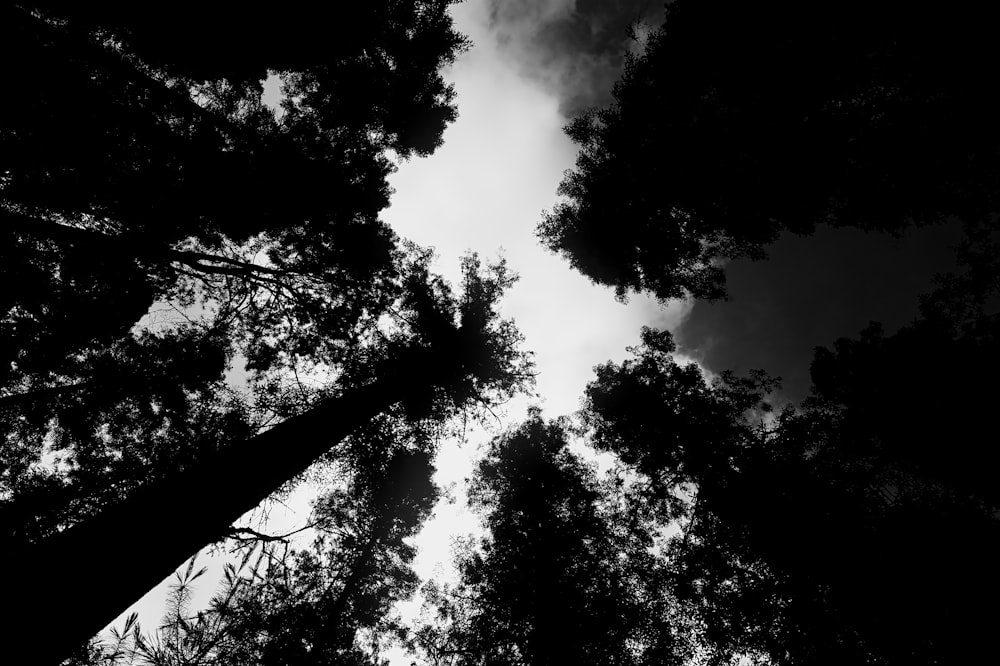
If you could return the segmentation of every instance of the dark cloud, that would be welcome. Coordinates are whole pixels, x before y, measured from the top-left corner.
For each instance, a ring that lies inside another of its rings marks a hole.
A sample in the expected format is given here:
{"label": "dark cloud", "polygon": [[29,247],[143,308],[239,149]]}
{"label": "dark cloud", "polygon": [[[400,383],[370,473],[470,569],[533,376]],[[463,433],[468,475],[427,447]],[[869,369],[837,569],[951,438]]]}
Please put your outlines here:
{"label": "dark cloud", "polygon": [[522,74],[542,84],[559,98],[561,114],[569,118],[589,107],[605,105],[611,100],[611,88],[620,75],[625,52],[636,45],[628,36],[629,27],[640,21],[648,25],[660,25],[664,15],[663,2],[652,0],[489,0],[491,27],[505,53],[516,60]]}
{"label": "dark cloud", "polygon": [[913,320],[918,312],[918,296],[932,289],[934,274],[954,269],[953,247],[962,236],[958,224],[915,230],[900,238],[848,229],[821,228],[812,237],[783,236],[771,249],[768,261],[734,261],[725,268],[731,301],[716,303],[698,302],[675,334],[681,352],[694,357],[714,373],[728,368],[740,372],[758,367],[783,378],[783,396],[795,402],[807,396],[810,383],[808,369],[815,346],[828,346],[839,337],[853,337],[871,321],[881,321],[888,334]]}

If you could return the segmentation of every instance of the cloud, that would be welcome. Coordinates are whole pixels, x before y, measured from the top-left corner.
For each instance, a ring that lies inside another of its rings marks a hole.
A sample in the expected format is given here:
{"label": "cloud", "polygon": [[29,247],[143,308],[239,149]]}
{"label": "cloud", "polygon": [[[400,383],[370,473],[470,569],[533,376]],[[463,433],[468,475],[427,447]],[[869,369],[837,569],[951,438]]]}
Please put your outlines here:
{"label": "cloud", "polygon": [[504,55],[515,60],[522,75],[536,82],[558,98],[560,114],[569,118],[592,106],[603,106],[611,101],[611,89],[621,72],[625,52],[636,45],[628,35],[629,27],[639,22],[656,25],[661,24],[664,13],[662,3],[651,0],[489,0],[491,28]]}
{"label": "cloud", "polygon": [[829,346],[839,337],[853,337],[872,320],[882,322],[888,334],[913,320],[918,315],[918,295],[930,291],[934,274],[954,269],[952,248],[961,238],[958,224],[914,230],[899,238],[856,230],[821,228],[811,237],[784,236],[771,247],[769,260],[758,262],[739,260],[725,266],[731,300],[717,303],[696,302],[675,333],[680,352],[696,358],[705,368],[716,373],[729,368],[741,373],[758,367],[783,378],[782,396],[796,402],[807,396],[810,384],[809,367],[815,346]]}

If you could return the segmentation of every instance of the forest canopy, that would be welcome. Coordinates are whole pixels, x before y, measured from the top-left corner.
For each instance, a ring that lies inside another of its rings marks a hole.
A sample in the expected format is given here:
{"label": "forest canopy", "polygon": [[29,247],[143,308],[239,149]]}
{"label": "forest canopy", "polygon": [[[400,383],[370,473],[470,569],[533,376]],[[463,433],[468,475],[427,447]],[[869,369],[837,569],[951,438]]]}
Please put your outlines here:
{"label": "forest canopy", "polygon": [[[999,454],[992,438],[1000,328],[1000,166],[990,20],[971,2],[925,8],[897,2],[820,5],[775,1],[674,0],[660,28],[637,28],[610,106],[582,112],[565,129],[580,151],[537,231],[540,241],[600,286],[667,299],[725,299],[725,262],[740,258],[763,259],[780,233],[811,234],[820,224],[902,236],[920,225],[962,224],[956,271],[938,276],[913,320],[893,330],[874,322],[851,336],[833,334],[814,349],[809,397],[790,404],[767,369],[711,372],[679,353],[672,331],[645,326],[625,355],[595,366],[577,412],[552,419],[535,406],[519,424],[502,424],[480,448],[464,489],[482,530],[452,542],[454,576],[419,579],[414,538],[441,503],[466,497],[435,482],[435,455],[476,410],[501,404],[531,385],[534,369],[519,329],[501,315],[499,301],[518,278],[506,263],[466,254],[457,285],[434,273],[432,251],[401,239],[379,216],[390,200],[389,177],[401,161],[430,156],[457,115],[456,92],[441,74],[470,44],[452,23],[452,0],[389,0],[342,6],[334,21],[312,8],[255,13],[181,4],[162,11],[38,3],[0,8],[0,45],[19,99],[0,108],[0,531],[9,613],[0,629],[8,646],[27,646],[32,662],[70,666],[330,664],[384,666],[390,645],[423,666],[969,664],[992,652],[993,599],[1000,591]],[[305,527],[283,535],[238,520],[268,498],[289,490],[309,472],[324,480]],[[134,615],[103,637],[91,638],[147,590],[176,570],[162,624],[145,632]],[[207,607],[191,600],[205,573],[194,554],[212,544],[230,556],[221,584]],[[421,616],[402,618],[396,608],[420,591]],[[580,2],[566,24],[586,28],[592,3]],[[559,340],[593,333],[562,325]]]}
{"label": "forest canopy", "polygon": [[842,338],[815,349],[810,396],[799,405],[777,404],[778,381],[763,371],[707,377],[697,365],[679,363],[671,334],[647,329],[631,360],[599,366],[580,414],[591,445],[614,455],[639,480],[640,494],[655,509],[658,520],[679,530],[664,549],[671,595],[696,630],[690,634],[709,663],[967,663],[987,651],[980,599],[996,594],[997,497],[988,470],[996,470],[996,445],[988,439],[998,345],[998,195],[997,86],[991,82],[987,15],[974,5],[918,6],[893,3],[678,2],[668,4],[665,21],[627,61],[611,105],[577,116],[565,130],[580,148],[575,169],[566,173],[558,202],[537,229],[542,241],[596,283],[614,287],[619,297],[647,291],[659,298],[724,298],[726,261],[739,258],[766,259],[768,246],[784,231],[809,235],[819,224],[903,235],[910,227],[957,220],[964,226],[955,272],[939,276],[912,323],[890,333],[873,323],[854,338]]}
{"label": "forest canopy", "polygon": [[818,223],[898,233],[913,225],[939,223],[951,215],[973,223],[997,211],[1000,136],[991,110],[997,107],[988,10],[979,3],[958,2],[939,5],[893,2],[845,2],[826,4],[774,1],[751,3],[720,0],[668,3],[664,24],[647,35],[638,53],[629,53],[610,106],[591,110],[573,119],[566,131],[580,149],[575,168],[568,172],[558,191],[565,198],[546,214],[538,230],[541,241],[598,284],[614,287],[620,296],[646,290],[663,300],[687,296],[715,299],[725,296],[723,263],[739,257],[762,258],[780,232],[809,233]]}
{"label": "forest canopy", "polygon": [[[66,655],[199,549],[226,536],[234,521],[380,413],[432,427],[459,411],[509,395],[530,381],[529,363],[513,323],[499,319],[495,303],[516,278],[503,266],[467,256],[459,292],[430,271],[431,252],[401,241],[377,215],[388,205],[388,178],[397,160],[433,153],[447,123],[455,119],[454,91],[440,73],[468,44],[452,25],[448,0],[420,0],[347,6],[334,23],[309,13],[241,14],[235,31],[229,10],[175,7],[167,15],[148,7],[116,11],[55,2],[4,7],[1,48],[6,61],[24,63],[10,72],[20,102],[0,109],[0,248],[4,286],[0,300],[0,417],[4,434],[0,499],[6,564],[21,572],[7,596],[22,612],[3,627],[11,641],[36,643],[39,664]],[[70,620],[55,641],[39,621],[56,597]],[[149,526],[173,515],[186,515],[184,530],[166,543]],[[274,109],[261,96],[266,79],[280,83],[281,103]],[[110,552],[116,552],[112,579],[91,577]],[[150,554],[138,559],[125,554],[124,545]],[[178,39],[194,31],[206,39]]]}

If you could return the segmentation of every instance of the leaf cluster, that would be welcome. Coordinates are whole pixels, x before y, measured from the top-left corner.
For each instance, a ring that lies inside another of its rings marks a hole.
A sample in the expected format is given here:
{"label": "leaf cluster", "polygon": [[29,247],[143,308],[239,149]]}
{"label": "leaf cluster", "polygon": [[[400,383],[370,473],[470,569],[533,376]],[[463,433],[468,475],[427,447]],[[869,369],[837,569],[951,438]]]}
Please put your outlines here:
{"label": "leaf cluster", "polygon": [[481,512],[488,534],[477,543],[467,541],[455,556],[460,579],[456,585],[429,584],[424,591],[437,616],[416,631],[414,642],[424,656],[433,664],[630,664],[679,663],[687,648],[682,624],[668,621],[674,609],[664,595],[662,567],[651,554],[653,541],[649,523],[636,516],[637,505],[621,485],[601,483],[592,469],[570,450],[564,425],[544,422],[536,411],[519,427],[495,439],[477,469],[470,488],[471,505]]}
{"label": "leaf cluster", "polygon": [[774,0],[751,2],[680,0],[669,5],[663,26],[650,34],[640,54],[629,54],[611,106],[582,113],[567,126],[567,133],[580,147],[576,167],[567,173],[558,192],[566,198],[547,213],[537,232],[545,244],[598,284],[613,286],[621,298],[631,291],[648,291],[665,300],[687,296],[718,299],[726,294],[721,263],[738,257],[761,258],[780,232],[809,233],[818,223],[897,233],[914,224],[936,223],[951,215],[974,222],[997,210],[1000,136],[992,119],[998,92],[992,81],[988,12],[974,2],[916,6],[900,2],[815,4]]}
{"label": "leaf cluster", "polygon": [[398,632],[391,610],[394,603],[413,594],[419,581],[411,566],[416,551],[408,542],[428,517],[439,493],[433,482],[432,449],[420,433],[399,420],[384,416],[350,437],[337,461],[338,475],[315,501],[309,528],[315,536],[308,546],[248,529],[234,531],[234,551],[242,557],[226,565],[219,591],[204,610],[190,606],[195,582],[207,569],[196,570],[193,557],[184,572],[177,571],[161,626],[151,635],[143,633],[132,618],[112,634],[113,641],[91,643],[89,656],[77,656],[78,664],[117,666],[128,663],[152,666],[296,663],[301,664],[380,664],[379,647]]}
{"label": "leaf cluster", "polygon": [[[994,466],[994,451],[977,435],[987,427],[989,394],[975,381],[983,368],[995,365],[995,337],[970,340],[945,323],[928,317],[889,337],[872,327],[856,340],[839,340],[833,350],[819,349],[813,365],[813,395],[799,408],[788,407],[776,413],[759,407],[774,384],[759,376],[740,380],[730,375],[708,383],[694,366],[679,366],[666,352],[662,337],[648,334],[632,360],[600,367],[588,391],[583,415],[595,447],[618,454],[639,476],[647,500],[669,507],[662,515],[677,520],[678,530],[668,545],[670,592],[689,605],[704,631],[700,644],[718,661],[763,654],[774,663],[827,663],[827,659],[884,664],[933,663],[976,654],[983,644],[973,636],[986,629],[975,599],[995,591],[1000,582],[988,556],[1000,539],[995,491],[981,472]],[[914,417],[914,405],[921,405],[930,419]],[[936,611],[948,607],[948,618]]]}

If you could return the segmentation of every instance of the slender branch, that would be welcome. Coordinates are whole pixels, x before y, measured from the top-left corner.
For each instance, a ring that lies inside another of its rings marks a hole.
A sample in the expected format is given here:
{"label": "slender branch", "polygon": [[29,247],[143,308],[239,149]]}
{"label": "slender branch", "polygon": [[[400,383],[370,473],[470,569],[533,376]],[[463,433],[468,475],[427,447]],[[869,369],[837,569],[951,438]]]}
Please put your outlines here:
{"label": "slender branch", "polygon": [[[305,273],[289,270],[273,268],[243,261],[233,258],[196,251],[186,250],[170,250],[167,254],[174,260],[194,268],[208,272],[215,272],[242,275],[248,273],[264,273],[274,275],[282,275],[293,274],[306,275]],[[226,264],[242,270],[229,269],[219,266],[206,265],[202,262],[211,262],[215,264]]]}
{"label": "slender branch", "polygon": [[252,541],[273,542],[279,542],[288,543],[290,537],[309,529],[315,527],[316,523],[314,522],[282,535],[272,535],[264,534],[248,527],[232,527],[225,536],[242,542]]}
{"label": "slender branch", "polygon": [[304,272],[271,268],[227,257],[200,252],[161,248],[135,237],[112,235],[30,215],[0,205],[0,219],[6,228],[22,233],[70,245],[83,245],[108,253],[115,251],[134,258],[163,263],[175,262],[198,272],[194,273],[174,267],[180,273],[204,280],[206,275],[224,275],[245,278],[260,284],[272,285],[300,303],[304,303],[304,297],[291,286],[271,276],[297,275],[311,276]]}

